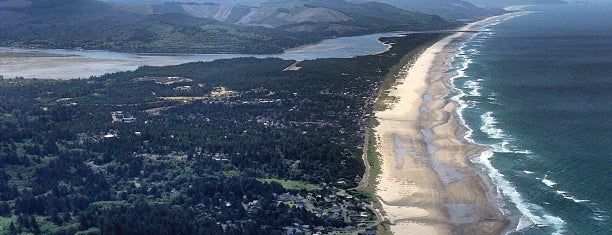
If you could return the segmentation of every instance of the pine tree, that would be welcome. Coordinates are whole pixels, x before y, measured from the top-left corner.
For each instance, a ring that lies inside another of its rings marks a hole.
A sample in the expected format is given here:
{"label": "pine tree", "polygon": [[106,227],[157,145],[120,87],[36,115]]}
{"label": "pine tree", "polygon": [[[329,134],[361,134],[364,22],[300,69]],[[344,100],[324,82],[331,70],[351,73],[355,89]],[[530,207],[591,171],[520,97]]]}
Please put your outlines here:
{"label": "pine tree", "polygon": [[8,234],[13,235],[18,234],[18,232],[17,228],[13,222],[11,222],[8,229]]}
{"label": "pine tree", "polygon": [[39,225],[35,217],[33,216],[31,216],[30,219],[30,225],[32,232],[36,235],[41,234],[40,226]]}
{"label": "pine tree", "polygon": [[3,201],[4,202],[0,202],[0,216],[5,216],[10,215],[11,211],[10,212],[10,207],[8,203]]}
{"label": "pine tree", "polygon": [[30,226],[30,221],[22,214],[20,214],[17,218],[17,222],[19,226],[25,228],[29,228]]}

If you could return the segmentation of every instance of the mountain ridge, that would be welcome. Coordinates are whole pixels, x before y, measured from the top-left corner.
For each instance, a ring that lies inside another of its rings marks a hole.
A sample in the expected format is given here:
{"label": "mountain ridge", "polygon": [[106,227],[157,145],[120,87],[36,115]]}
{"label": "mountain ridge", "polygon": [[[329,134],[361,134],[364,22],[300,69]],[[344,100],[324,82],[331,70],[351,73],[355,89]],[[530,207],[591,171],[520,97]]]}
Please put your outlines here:
{"label": "mountain ridge", "polygon": [[257,7],[252,6],[204,3],[141,3],[133,4],[104,2],[92,0],[0,0],[0,29],[4,32],[0,37],[0,46],[68,49],[77,48],[132,52],[175,53],[247,53],[256,54],[279,53],[285,49],[322,40],[326,38],[403,30],[426,30],[450,28],[454,25],[437,16],[400,9],[387,4],[375,3],[355,4],[340,0],[324,1],[319,0],[270,2]]}
{"label": "mountain ridge", "polygon": [[516,5],[536,5],[559,4],[566,4],[568,3],[562,0],[465,0],[475,5],[483,7],[491,8],[502,7],[506,7]]}
{"label": "mountain ridge", "polygon": [[384,3],[400,8],[411,11],[416,11],[440,16],[445,19],[451,21],[470,21],[487,17],[489,16],[503,13],[503,10],[499,9],[486,9],[478,7],[464,0],[351,0],[351,2],[360,3],[372,1]]}

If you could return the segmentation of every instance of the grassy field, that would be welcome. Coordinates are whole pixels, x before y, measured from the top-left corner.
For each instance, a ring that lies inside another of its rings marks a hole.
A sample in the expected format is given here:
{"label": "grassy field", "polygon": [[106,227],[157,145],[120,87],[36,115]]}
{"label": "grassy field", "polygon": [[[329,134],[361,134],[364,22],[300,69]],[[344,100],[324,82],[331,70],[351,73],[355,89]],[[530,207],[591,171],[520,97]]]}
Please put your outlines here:
{"label": "grassy field", "polygon": [[283,188],[287,189],[288,190],[296,190],[317,191],[322,189],[322,187],[321,186],[301,181],[286,180],[271,178],[267,178],[265,179],[257,179],[260,181],[266,183],[275,182],[281,184]]}

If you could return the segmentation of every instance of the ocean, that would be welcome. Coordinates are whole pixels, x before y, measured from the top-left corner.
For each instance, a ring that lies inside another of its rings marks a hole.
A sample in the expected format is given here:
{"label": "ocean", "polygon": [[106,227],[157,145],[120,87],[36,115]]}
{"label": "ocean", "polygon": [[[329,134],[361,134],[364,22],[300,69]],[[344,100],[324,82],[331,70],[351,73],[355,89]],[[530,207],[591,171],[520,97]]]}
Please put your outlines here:
{"label": "ocean", "polygon": [[455,88],[449,98],[461,104],[458,113],[469,130],[465,138],[489,149],[471,159],[475,166],[488,176],[504,202],[502,212],[515,221],[509,234],[612,234],[612,109],[612,3],[571,3],[563,6],[533,6],[526,8],[527,14],[490,24],[461,45],[459,53],[453,58],[451,72],[455,74],[452,81]]}

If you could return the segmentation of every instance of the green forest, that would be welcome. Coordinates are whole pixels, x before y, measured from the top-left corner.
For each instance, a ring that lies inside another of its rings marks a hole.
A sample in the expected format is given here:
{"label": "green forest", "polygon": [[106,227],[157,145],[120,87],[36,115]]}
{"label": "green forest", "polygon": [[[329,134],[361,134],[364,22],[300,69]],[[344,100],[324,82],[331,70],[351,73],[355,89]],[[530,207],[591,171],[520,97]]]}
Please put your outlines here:
{"label": "green forest", "polygon": [[353,231],[362,224],[369,224],[376,218],[368,208],[371,198],[353,189],[365,169],[362,158],[366,120],[373,110],[373,103],[389,71],[406,56],[438,38],[440,34],[411,34],[405,37],[380,39],[394,45],[388,52],[349,59],[323,59],[300,62],[298,71],[284,71],[296,61],[248,58],[191,63],[164,67],[142,67],[134,71],[117,73],[80,80],[4,79],[0,81],[0,219],[0,234],[285,234],[288,229],[328,232],[337,231]]}

